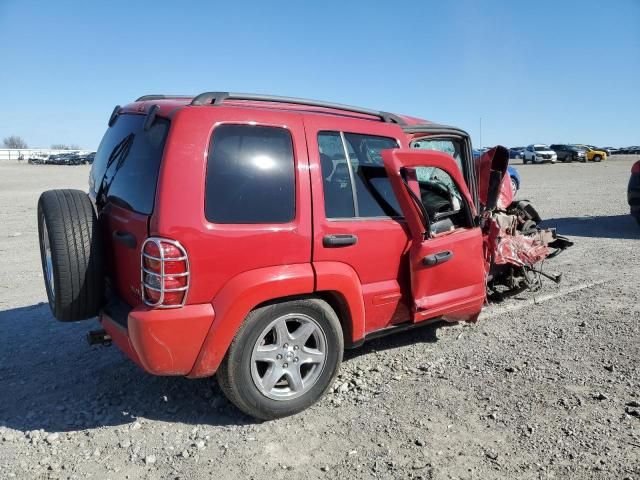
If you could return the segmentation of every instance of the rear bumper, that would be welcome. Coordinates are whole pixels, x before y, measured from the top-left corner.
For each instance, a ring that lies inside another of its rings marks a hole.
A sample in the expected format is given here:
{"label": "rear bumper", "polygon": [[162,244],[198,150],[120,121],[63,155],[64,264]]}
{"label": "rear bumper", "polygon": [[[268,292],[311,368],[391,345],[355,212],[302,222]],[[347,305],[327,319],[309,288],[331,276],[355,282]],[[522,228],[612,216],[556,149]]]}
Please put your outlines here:
{"label": "rear bumper", "polygon": [[187,375],[192,369],[206,337],[214,318],[214,312],[211,304],[188,305],[177,309],[151,309],[145,306],[130,310],[114,307],[112,302],[100,313],[100,322],[105,330],[120,349],[144,370],[155,375]]}

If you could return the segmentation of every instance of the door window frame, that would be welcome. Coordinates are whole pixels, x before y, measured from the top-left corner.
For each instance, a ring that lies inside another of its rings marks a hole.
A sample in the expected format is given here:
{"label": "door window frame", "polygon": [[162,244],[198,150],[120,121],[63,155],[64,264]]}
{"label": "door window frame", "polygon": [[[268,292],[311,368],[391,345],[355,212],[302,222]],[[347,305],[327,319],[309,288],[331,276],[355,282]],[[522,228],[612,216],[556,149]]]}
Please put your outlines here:
{"label": "door window frame", "polygon": [[[353,132],[342,130],[335,130],[319,129],[316,133],[316,139],[319,149],[320,145],[319,139],[321,134],[326,133],[335,133],[339,134],[342,146],[343,153],[344,153],[350,180],[350,186],[352,197],[354,213],[354,217],[330,217],[326,215],[326,209],[324,209],[326,220],[341,222],[347,221],[380,220],[394,220],[392,221],[405,220],[401,212],[393,216],[384,215],[372,216],[360,216],[359,209],[356,186],[355,177],[347,145],[345,134],[349,134],[374,137],[383,138],[393,140],[396,144],[396,148],[403,148],[399,139],[391,136],[376,134]],[[326,206],[326,192],[323,187],[323,200]],[[384,163],[379,166],[384,170]],[[323,176],[322,165],[320,169]]]}

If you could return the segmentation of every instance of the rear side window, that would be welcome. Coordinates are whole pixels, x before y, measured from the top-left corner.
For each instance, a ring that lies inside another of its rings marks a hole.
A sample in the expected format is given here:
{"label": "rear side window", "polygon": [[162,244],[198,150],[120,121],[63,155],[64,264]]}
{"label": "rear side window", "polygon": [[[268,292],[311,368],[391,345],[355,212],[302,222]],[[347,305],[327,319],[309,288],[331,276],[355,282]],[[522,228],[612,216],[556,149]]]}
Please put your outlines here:
{"label": "rear side window", "polygon": [[325,213],[327,218],[345,218],[360,217],[369,218],[402,216],[383,164],[380,151],[399,147],[397,141],[391,138],[369,135],[334,132],[319,132],[318,140],[325,199]]}
{"label": "rear side window", "polygon": [[118,117],[114,125],[107,130],[98,148],[92,167],[89,180],[90,191],[95,195],[98,205],[104,205],[107,200],[134,211],[148,215],[153,211],[157,181],[166,138],[169,128],[169,121],[158,117],[146,132],[143,127],[146,116],[142,115],[123,114]]}
{"label": "rear side window", "polygon": [[245,125],[221,125],[215,129],[210,142],[207,167],[205,213],[207,220],[216,223],[236,224],[283,223],[292,221],[295,215],[295,175],[292,139],[289,131],[283,128]]}

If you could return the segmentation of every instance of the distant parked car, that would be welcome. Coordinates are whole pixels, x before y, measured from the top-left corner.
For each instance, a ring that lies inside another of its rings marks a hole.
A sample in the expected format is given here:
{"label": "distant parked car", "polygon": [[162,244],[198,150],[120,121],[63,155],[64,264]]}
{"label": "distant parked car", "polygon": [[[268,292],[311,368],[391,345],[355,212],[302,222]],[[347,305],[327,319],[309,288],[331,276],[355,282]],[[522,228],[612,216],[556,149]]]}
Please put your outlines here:
{"label": "distant parked car", "polygon": [[631,175],[628,186],[628,200],[631,215],[635,218],[640,226],[640,161],[636,161],[631,170]]}
{"label": "distant parked car", "polygon": [[620,148],[617,153],[620,154],[640,154],[640,146],[630,146],[628,147]]}
{"label": "distant parked car", "polygon": [[40,164],[45,163],[46,159],[47,159],[47,155],[39,153],[32,153],[27,160],[28,164]]}
{"label": "distant parked car", "polygon": [[557,159],[557,154],[548,145],[540,144],[534,144],[527,146],[523,153],[523,163],[526,164],[529,162],[534,163],[546,163],[544,162],[556,163]]}
{"label": "distant parked car", "polygon": [[561,144],[553,144],[549,146],[557,155],[557,159],[563,162],[570,162],[578,160],[582,162],[586,162],[586,158],[585,149],[577,147],[573,145]]}
{"label": "distant parked car", "polygon": [[523,158],[523,152],[525,148],[526,147],[514,147],[509,149],[509,155],[510,159],[519,159]]}
{"label": "distant parked car", "polygon": [[584,144],[578,144],[574,146],[585,149],[586,160],[590,161],[599,162],[607,159],[607,154],[605,151],[597,149],[592,146]]}
{"label": "distant parked car", "polygon": [[604,151],[607,156],[611,156],[611,149],[607,147],[598,147],[593,145],[589,145],[587,146],[596,151]]}
{"label": "distant parked car", "polygon": [[94,160],[96,153],[97,152],[90,152],[92,153],[81,154],[80,157],[81,162],[79,163],[86,164],[92,164]]}

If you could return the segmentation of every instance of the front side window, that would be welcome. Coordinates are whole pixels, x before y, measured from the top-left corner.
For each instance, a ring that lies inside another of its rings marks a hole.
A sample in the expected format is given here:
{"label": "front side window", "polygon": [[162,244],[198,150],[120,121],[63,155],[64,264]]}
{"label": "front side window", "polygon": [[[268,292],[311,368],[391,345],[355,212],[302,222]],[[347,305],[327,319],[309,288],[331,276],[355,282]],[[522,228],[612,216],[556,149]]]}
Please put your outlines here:
{"label": "front side window", "polygon": [[205,209],[206,219],[215,223],[232,224],[282,223],[291,222],[295,215],[295,172],[292,139],[289,131],[283,128],[245,125],[221,125],[215,129],[210,142],[207,167]]}
{"label": "front side window", "polygon": [[453,157],[461,172],[463,172],[462,147],[460,141],[447,139],[430,139],[425,137],[412,141],[410,147],[412,148],[437,151],[445,153]]}
{"label": "front side window", "polygon": [[400,209],[383,165],[381,150],[398,148],[398,142],[391,138],[369,135],[333,132],[319,132],[318,139],[325,200],[325,213],[327,218],[380,217],[394,217],[401,216]]}

